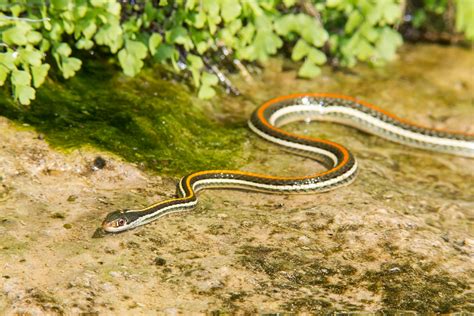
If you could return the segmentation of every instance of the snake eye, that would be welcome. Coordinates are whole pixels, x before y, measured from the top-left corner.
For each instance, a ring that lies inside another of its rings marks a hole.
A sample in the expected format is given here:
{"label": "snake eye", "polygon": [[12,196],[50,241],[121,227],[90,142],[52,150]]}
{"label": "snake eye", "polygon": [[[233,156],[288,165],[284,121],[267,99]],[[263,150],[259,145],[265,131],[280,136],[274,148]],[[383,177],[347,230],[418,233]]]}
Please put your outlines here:
{"label": "snake eye", "polygon": [[123,219],[119,219],[117,222],[118,227],[124,226],[126,223],[127,222]]}

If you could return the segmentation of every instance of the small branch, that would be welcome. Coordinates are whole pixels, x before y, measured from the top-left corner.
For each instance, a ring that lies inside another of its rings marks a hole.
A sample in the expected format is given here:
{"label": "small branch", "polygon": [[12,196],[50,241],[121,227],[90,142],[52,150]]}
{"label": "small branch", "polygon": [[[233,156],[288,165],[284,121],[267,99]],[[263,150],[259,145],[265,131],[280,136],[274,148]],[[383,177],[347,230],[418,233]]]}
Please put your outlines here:
{"label": "small branch", "polygon": [[240,92],[231,82],[219,69],[216,65],[210,63],[208,59],[205,57],[203,57],[204,62],[207,68],[213,72],[218,78],[221,84],[225,86],[227,92],[229,93],[229,92],[235,95],[240,95]]}
{"label": "small branch", "polygon": [[25,18],[15,17],[3,15],[1,17],[0,15],[0,19],[2,19],[14,21],[22,21],[32,23],[48,21],[50,21],[50,18],[46,17],[47,18],[37,19]]}
{"label": "small branch", "polygon": [[232,61],[232,62],[238,69],[244,78],[246,82],[251,83],[253,82],[253,78],[245,66],[239,59],[235,58],[233,58],[232,57],[233,53],[232,49],[227,48],[226,46],[219,42],[218,46],[221,50],[224,56],[232,58]]}
{"label": "small branch", "polygon": [[321,16],[319,12],[310,1],[306,0],[302,0],[300,3],[303,11],[304,12],[309,15],[313,17],[322,25],[322,21]]}

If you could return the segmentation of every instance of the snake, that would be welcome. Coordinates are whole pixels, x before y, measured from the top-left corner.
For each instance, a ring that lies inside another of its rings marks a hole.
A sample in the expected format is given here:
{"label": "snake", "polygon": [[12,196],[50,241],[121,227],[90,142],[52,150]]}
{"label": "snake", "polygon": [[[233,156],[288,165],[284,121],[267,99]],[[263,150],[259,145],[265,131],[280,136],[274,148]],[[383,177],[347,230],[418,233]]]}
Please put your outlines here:
{"label": "snake", "polygon": [[303,176],[284,177],[234,170],[209,170],[192,173],[181,178],[177,186],[177,197],[161,201],[141,209],[123,209],[114,211],[108,214],[102,224],[103,230],[108,233],[118,233],[147,224],[166,215],[195,208],[198,201],[197,193],[205,189],[241,189],[258,192],[287,194],[294,193],[312,193],[329,191],[349,184],[354,181],[358,172],[358,164],[353,154],[343,145],[327,140],[291,133],[281,128],[289,123],[296,122],[328,121],[346,125],[397,143],[426,150],[466,157],[474,157],[474,134],[449,131],[426,127],[401,118],[372,104],[350,96],[326,93],[309,93],[282,96],[269,100],[254,111],[247,124],[253,132],[264,139],[297,154],[316,160],[325,167],[325,171]]}

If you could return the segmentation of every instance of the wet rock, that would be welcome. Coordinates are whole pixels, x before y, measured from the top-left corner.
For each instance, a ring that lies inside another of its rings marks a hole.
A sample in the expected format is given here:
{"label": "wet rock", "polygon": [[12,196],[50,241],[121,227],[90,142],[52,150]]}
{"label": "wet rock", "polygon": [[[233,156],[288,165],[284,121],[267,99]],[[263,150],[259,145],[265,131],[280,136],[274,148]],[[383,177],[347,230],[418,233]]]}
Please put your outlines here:
{"label": "wet rock", "polygon": [[114,290],[117,288],[114,285],[108,282],[101,284],[101,290],[106,291],[104,292],[109,292]]}
{"label": "wet rock", "polygon": [[216,289],[223,288],[224,284],[219,280],[215,279],[210,279],[208,280],[200,281],[196,283],[196,286],[199,292],[203,292],[204,293],[209,292]]}
{"label": "wet rock", "polygon": [[118,271],[110,271],[109,274],[111,276],[114,278],[117,278],[122,277],[122,273]]}
{"label": "wet rock", "polygon": [[165,314],[164,315],[170,316],[174,316],[178,315],[178,309],[175,307],[169,307],[164,309],[161,311]]}
{"label": "wet rock", "polygon": [[219,276],[224,277],[226,277],[230,275],[231,273],[230,269],[227,267],[223,267],[219,268],[218,272]]}
{"label": "wet rock", "polygon": [[306,236],[302,236],[298,238],[299,243],[303,245],[307,245],[311,244],[311,239]]}
{"label": "wet rock", "polygon": [[69,283],[69,286],[72,287],[91,288],[96,284],[97,277],[96,277],[95,273],[91,272],[85,272],[84,274],[77,277]]}
{"label": "wet rock", "polygon": [[389,213],[387,209],[383,208],[378,208],[376,211],[381,214],[387,214]]}
{"label": "wet rock", "polygon": [[3,294],[4,292],[8,298],[13,301],[20,300],[24,297],[26,293],[25,292],[20,286],[18,280],[14,278],[10,278],[4,282],[2,290],[3,290]]}

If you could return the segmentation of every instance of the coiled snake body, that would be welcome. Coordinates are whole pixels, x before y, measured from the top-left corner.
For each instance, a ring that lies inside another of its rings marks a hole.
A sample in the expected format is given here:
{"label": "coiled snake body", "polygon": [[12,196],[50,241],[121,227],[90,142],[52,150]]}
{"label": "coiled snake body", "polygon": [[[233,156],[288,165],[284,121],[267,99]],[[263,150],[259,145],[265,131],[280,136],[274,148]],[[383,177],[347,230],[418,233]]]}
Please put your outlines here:
{"label": "coiled snake body", "polygon": [[120,210],[109,213],[101,226],[107,232],[121,232],[151,222],[164,215],[194,208],[197,203],[197,192],[207,188],[234,188],[276,193],[315,192],[328,191],[350,183],[354,180],[357,173],[357,162],[351,152],[342,145],[330,141],[289,133],[279,127],[294,121],[329,121],[351,126],[386,139],[414,147],[461,156],[474,157],[474,135],[440,130],[424,127],[402,119],[371,104],[348,96],[320,93],[313,94],[295,94],[272,99],[261,106],[253,113],[249,121],[250,129],[266,140],[319,161],[326,167],[326,171],[300,177],[282,177],[232,170],[210,170],[193,173],[182,178],[178,185],[178,196],[173,199],[162,201],[145,208],[136,210]]}

